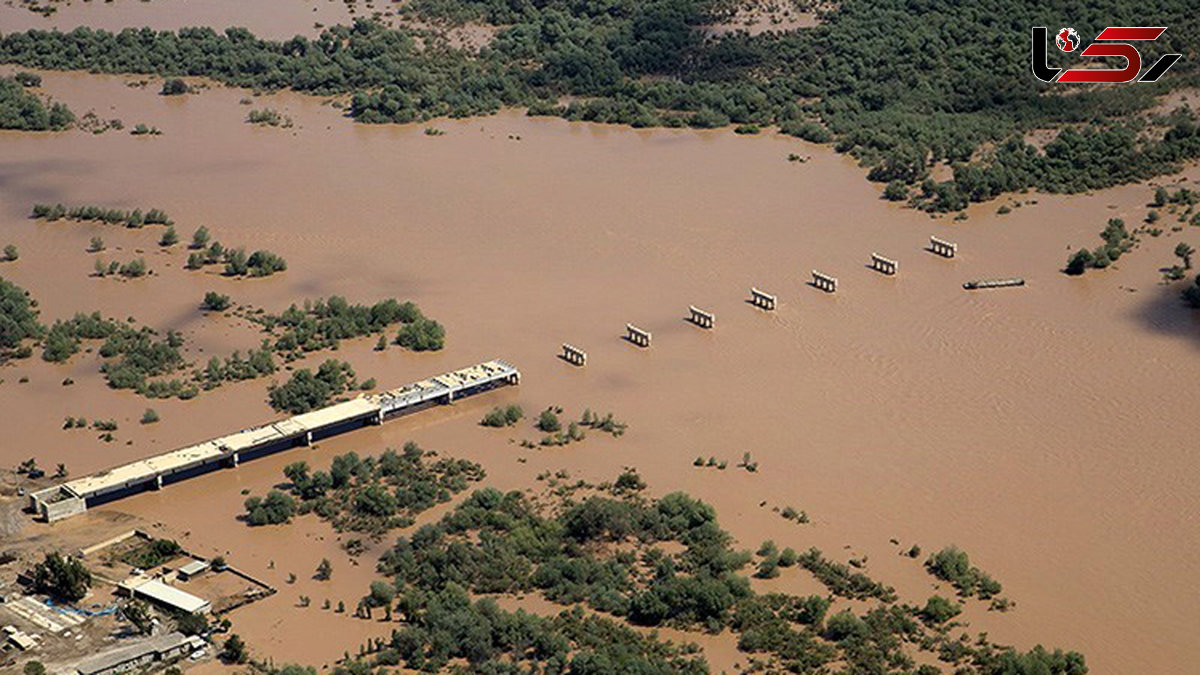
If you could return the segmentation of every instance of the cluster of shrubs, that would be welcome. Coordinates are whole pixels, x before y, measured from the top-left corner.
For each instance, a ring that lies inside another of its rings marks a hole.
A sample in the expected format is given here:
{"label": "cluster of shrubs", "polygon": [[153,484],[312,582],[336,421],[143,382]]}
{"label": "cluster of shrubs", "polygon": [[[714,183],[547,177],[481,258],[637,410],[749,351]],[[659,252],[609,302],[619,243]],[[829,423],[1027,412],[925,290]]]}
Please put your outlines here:
{"label": "cluster of shrubs", "polygon": [[83,221],[96,221],[108,224],[121,224],[130,228],[138,228],[148,225],[170,225],[174,223],[164,211],[154,208],[144,212],[139,209],[125,210],[89,205],[69,207],[60,204],[39,204],[34,205],[32,212],[32,218],[53,221],[64,219]]}
{"label": "cluster of shrubs", "polygon": [[254,316],[254,320],[275,336],[274,349],[291,360],[305,353],[325,349],[336,349],[341,340],[381,333],[397,323],[402,324],[396,343],[414,350],[441,349],[444,344],[445,332],[439,323],[425,318],[415,303],[389,299],[378,302],[373,305],[351,304],[344,297],[332,296],[327,299],[305,302],[302,307],[293,304],[281,314]]}
{"label": "cluster of shrubs", "polygon": [[1187,188],[1182,187],[1174,192],[1168,191],[1164,186],[1160,186],[1155,189],[1154,196],[1151,203],[1153,207],[1160,208],[1171,205],[1177,205],[1194,206],[1200,202],[1200,194]]}
{"label": "cluster of shrubs", "polygon": [[123,263],[114,260],[107,263],[97,258],[94,264],[94,276],[102,278],[117,275],[127,279],[141,278],[151,273],[144,258],[140,257]]}
{"label": "cluster of shrubs", "polygon": [[153,538],[123,553],[119,559],[129,565],[147,570],[161,565],[183,555],[184,549],[174,540],[159,538]]}
{"label": "cluster of shrubs", "polygon": [[1182,291],[1182,296],[1189,305],[1194,308],[1200,309],[1200,275],[1197,275],[1193,282]]}
{"label": "cluster of shrubs", "polygon": [[184,80],[177,78],[169,78],[164,81],[160,91],[160,95],[169,96],[175,96],[189,93],[193,90]]}
{"label": "cluster of shrubs", "polygon": [[497,428],[513,426],[523,418],[524,414],[522,408],[518,405],[513,404],[503,407],[497,406],[487,413],[482,419],[480,425]]}
{"label": "cluster of shrubs", "polygon": [[396,335],[396,344],[412,351],[439,351],[445,346],[445,329],[439,322],[422,316],[402,326]]}
{"label": "cluster of shrubs", "polygon": [[246,522],[252,526],[258,526],[272,524],[281,524],[289,522],[296,512],[295,501],[289,494],[276,490],[270,490],[265,498],[253,496],[246,499],[244,503],[245,513],[244,518]]}
{"label": "cluster of shrubs", "polygon": [[757,553],[760,558],[754,576],[758,578],[768,579],[778,577],[780,573],[780,568],[788,568],[796,565],[798,561],[798,554],[792,548],[788,547],[780,551],[773,541],[768,540],[763,543]]}
{"label": "cluster of shrubs", "polygon": [[728,464],[726,460],[722,460],[718,461],[714,456],[710,456],[706,461],[703,457],[698,456],[693,462],[693,466],[700,467],[706,467],[710,468],[715,467],[722,471],[726,469]]}
{"label": "cluster of shrubs", "polygon": [[298,414],[325,406],[336,396],[355,387],[355,373],[349,363],[328,358],[320,365],[315,373],[308,368],[296,370],[287,382],[271,386],[269,390],[269,403],[275,410]]}
{"label": "cluster of shrubs", "polygon": [[410,525],[414,516],[450,499],[484,477],[486,473],[479,464],[465,460],[437,458],[435,454],[409,441],[400,452],[389,448],[377,457],[362,457],[353,452],[334,457],[328,471],[312,471],[306,462],[297,462],[284,467],[284,473],[290,482],[289,493],[299,501],[298,512],[315,514],[328,521],[339,531],[360,532],[377,538],[393,529]]}
{"label": "cluster of shrubs", "polygon": [[849,566],[826,559],[820,550],[814,547],[799,556],[798,563],[812,574],[834,594],[845,598],[861,600],[873,598],[887,602],[893,602],[896,598],[894,589],[879,582],[860,572],[853,571]]}
{"label": "cluster of shrubs", "polygon": [[1126,229],[1125,222],[1119,218],[1112,218],[1107,223],[1105,229],[1100,233],[1105,243],[1092,251],[1085,249],[1080,249],[1069,258],[1064,271],[1070,275],[1081,275],[1089,268],[1103,269],[1116,261],[1133,247],[1135,240],[1130,232]]}
{"label": "cluster of shrubs", "polygon": [[10,281],[0,277],[0,363],[11,357],[28,358],[32,353],[32,348],[25,343],[29,340],[39,339],[45,334],[45,327],[39,322],[37,306],[25,289]]}
{"label": "cluster of shrubs", "polygon": [[77,313],[72,319],[56,321],[46,333],[42,356],[44,360],[58,363],[63,362],[79,351],[83,340],[104,340],[99,349],[99,355],[105,360],[101,367],[109,386],[118,389],[132,389],[145,396],[153,398],[179,397],[185,399],[194,397],[198,392],[195,386],[176,378],[168,381],[151,379],[172,373],[185,364],[180,349],[183,344],[182,336],[172,331],[161,341],[152,329],[144,327],[139,329],[114,320],[105,318],[98,312],[90,314]]}
{"label": "cluster of shrubs", "polygon": [[209,265],[224,264],[223,274],[227,276],[236,276],[264,277],[287,270],[286,260],[273,252],[263,249],[257,250],[249,254],[242,248],[227,248],[218,241],[213,241],[207,227],[201,226],[194,233],[189,248],[193,250],[189,255],[185,267],[191,270],[197,270]]}
{"label": "cluster of shrubs", "polygon": [[247,255],[243,248],[225,250],[223,260],[225,265],[224,272],[225,276],[238,276],[265,277],[287,269],[287,262],[280,256],[267,250],[257,250]]}
{"label": "cluster of shrubs", "polygon": [[1003,590],[1001,584],[977,568],[970,565],[969,556],[963,551],[952,545],[933,554],[925,563],[927,570],[936,577],[952,584],[962,597],[976,596],[987,601],[997,595]]}
{"label": "cluster of shrubs", "polygon": [[[939,628],[952,612],[935,599],[922,607],[897,604],[891,588],[850,580],[851,571],[826,561],[815,550],[803,555],[765,543],[756,574],[769,577],[793,563],[817,571],[845,596],[878,602],[861,616],[848,609],[828,617],[828,597],[754,593],[740,571],[752,558],[730,548],[731,537],[717,526],[713,508],[679,493],[648,502],[635,490],[615,491],[618,498],[595,495],[578,500],[566,493],[561,504],[538,503],[519,492],[503,493],[487,487],[477,491],[439,521],[402,538],[381,559],[379,569],[394,578],[395,610],[407,625],[391,641],[364,651],[362,665],[402,665],[412,668],[438,668],[442,658],[466,658],[475,672],[489,672],[503,659],[525,659],[529,651],[503,641],[463,653],[452,647],[480,639],[457,631],[441,637],[425,631],[424,615],[442,610],[431,600],[450,592],[464,599],[455,606],[468,608],[467,595],[538,592],[555,603],[572,606],[587,605],[595,611],[639,625],[735,632],[742,651],[771,656],[771,663],[782,671],[821,672],[837,663],[849,672],[940,672],[917,667],[904,645],[919,644],[952,663],[971,663],[978,673],[1033,672],[1085,674],[1082,655],[1037,649],[1025,655],[986,641],[960,642]],[[374,589],[361,602],[373,603]],[[675,554],[662,549],[668,542]]]}
{"label": "cluster of shrubs", "polygon": [[215,312],[220,312],[229,308],[231,304],[231,300],[229,296],[212,291],[208,291],[203,298],[201,305],[203,309]]}
{"label": "cluster of shrubs", "polygon": [[40,86],[40,77],[29,73],[19,73],[13,78],[0,77],[0,129],[27,131],[63,130],[71,126],[75,121],[75,116],[67,106],[57,102],[47,105],[35,94],[25,91],[25,87]]}
{"label": "cluster of shrubs", "polygon": [[579,422],[582,426],[610,434],[615,437],[621,437],[625,432],[628,425],[615,419],[611,412],[607,413],[602,416],[598,413],[594,413],[589,409],[585,409]]}
{"label": "cluster of shrubs", "polygon": [[268,108],[260,109],[251,110],[247,117],[247,122],[252,124],[275,127],[290,128],[293,124],[291,118],[283,115],[274,109]]}
{"label": "cluster of shrubs", "polygon": [[277,367],[271,350],[264,344],[261,348],[249,350],[244,358],[239,350],[227,357],[222,358],[215,356],[211,357],[205,367],[196,372],[195,379],[199,381],[203,389],[210,390],[225,382],[233,382],[254,379],[274,373]]}

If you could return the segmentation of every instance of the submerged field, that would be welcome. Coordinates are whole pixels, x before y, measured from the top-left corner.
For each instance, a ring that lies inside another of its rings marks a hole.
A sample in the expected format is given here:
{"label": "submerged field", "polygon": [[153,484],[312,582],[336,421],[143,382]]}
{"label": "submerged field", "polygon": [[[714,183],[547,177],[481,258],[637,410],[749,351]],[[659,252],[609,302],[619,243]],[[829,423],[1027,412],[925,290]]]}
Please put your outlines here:
{"label": "submerged field", "polygon": [[[90,310],[184,333],[195,361],[257,347],[262,334],[246,321],[198,310],[206,290],[275,313],[302,299],[340,295],[365,304],[391,296],[414,301],[448,327],[447,347],[438,353],[373,352],[371,340],[348,342],[332,354],[387,388],[490,358],[503,358],[523,370],[522,385],[116,503],[89,518],[126,512],[184,534],[193,550],[224,554],[285,588],[281,594],[234,614],[235,627],[258,656],[317,664],[330,662],[389,627],[294,606],[296,593],[353,600],[364,592],[388,538],[351,563],[330,528],[310,518],[285,526],[252,529],[238,521],[245,490],[263,495],[298,458],[323,467],[339,453],[376,454],[409,441],[484,465],[489,487],[527,490],[548,470],[599,483],[635,466],[655,496],[681,490],[713,504],[742,549],[766,539],[801,550],[817,545],[834,559],[866,558],[868,572],[917,602],[933,592],[933,577],[900,552],[915,543],[930,552],[955,543],[1002,583],[1017,608],[1002,614],[969,602],[963,618],[998,642],[1027,649],[1038,643],[1084,652],[1093,672],[1187,673],[1200,653],[1192,636],[1200,597],[1188,582],[1200,572],[1193,429],[1200,321],[1160,279],[1178,241],[1196,241],[1194,227],[1149,238],[1112,268],[1072,279],[1059,272],[1069,250],[1094,244],[1109,217],[1140,224],[1153,189],[1143,183],[1078,196],[1021,195],[969,208],[967,220],[937,219],[887,203],[852,160],[825,147],[771,134],[742,138],[729,131],[631,130],[525,117],[519,113],[430,123],[445,135],[427,135],[421,126],[357,126],[321,99],[282,94],[239,103],[249,92],[217,87],[184,97],[158,97],[157,86],[127,87],[135,77],[44,73],[44,91],[77,111],[158,127],[162,135],[0,132],[0,242],[18,245],[20,260],[0,264],[0,275],[32,292],[45,322]],[[0,441],[0,465],[31,457],[78,475],[272,419],[264,380],[229,384],[190,401],[148,399],[106,388],[94,354],[79,354],[66,365],[17,360],[0,369],[0,408],[13,423]],[[164,208],[185,239],[202,224],[221,239],[280,252],[290,269],[272,278],[237,280],[183,269],[187,251],[157,246],[161,230],[31,220],[34,202]],[[512,443],[535,433],[487,430],[476,423],[493,406],[511,401],[532,412],[551,405],[614,411],[630,428],[619,441],[597,434],[582,444],[530,451]],[[144,256],[154,274],[129,281],[92,277],[91,236],[103,236],[111,258]],[[747,663],[726,636],[697,637],[715,671]],[[120,422],[114,443],[60,426],[71,414]],[[989,276],[1025,276],[1025,288],[967,294],[961,282]],[[819,593],[805,571],[792,569],[755,587]],[[266,105],[292,118],[290,129],[245,124],[248,109]],[[767,315],[745,303],[750,285],[778,294],[781,308]],[[626,321],[654,332],[654,347],[641,351],[620,340]],[[959,258],[945,261],[921,250],[931,234],[959,243]],[[689,303],[716,312],[717,329],[706,333],[684,322]],[[588,350],[589,365],[576,370],[554,357],[563,341]],[[885,278],[866,267],[871,251],[899,260],[900,275]],[[813,268],[840,278],[833,297],[805,285]],[[307,578],[323,556],[343,571],[324,587]],[[806,510],[813,523],[800,527],[770,511],[788,505]],[[1160,182],[1194,187],[1200,172],[1190,168]],[[695,468],[696,456],[724,458],[730,470]],[[732,468],[748,451],[759,466],[755,473]],[[137,424],[146,406],[162,414],[158,424]],[[549,612],[532,596],[513,605]],[[995,209],[1016,199],[1023,205],[1002,216]]]}

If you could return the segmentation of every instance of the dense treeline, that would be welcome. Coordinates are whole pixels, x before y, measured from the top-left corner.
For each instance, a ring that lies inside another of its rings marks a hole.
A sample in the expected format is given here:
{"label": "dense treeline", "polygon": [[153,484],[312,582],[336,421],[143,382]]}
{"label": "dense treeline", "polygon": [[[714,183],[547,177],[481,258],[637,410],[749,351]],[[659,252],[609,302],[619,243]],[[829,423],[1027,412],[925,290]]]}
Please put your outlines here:
{"label": "dense treeline", "polygon": [[48,105],[35,95],[25,90],[25,85],[16,79],[0,77],[0,129],[31,131],[62,130],[70,126],[75,120],[74,114],[63,104],[54,102]]}
{"label": "dense treeline", "polygon": [[42,219],[53,222],[62,219],[85,221],[98,221],[107,224],[121,224],[130,228],[139,228],[145,225],[163,225],[170,226],[174,223],[167,214],[160,209],[152,208],[144,212],[140,209],[126,210],[90,205],[68,207],[60,203],[54,204],[44,204],[40,203],[33,206],[31,218]]}
{"label": "dense treeline", "polygon": [[[535,113],[640,126],[778,125],[784,132],[822,142],[831,140],[872,167],[871,179],[918,187],[917,202],[933,210],[955,209],[1005,190],[1033,187],[1074,192],[1167,172],[1173,163],[1200,154],[1193,120],[1162,120],[1144,129],[1133,118],[1152,104],[1155,93],[1194,81],[1196,65],[1185,58],[1159,84],[1082,90],[1042,85],[1028,74],[1029,25],[1052,25],[1061,20],[1055,9],[1033,0],[1012,0],[989,8],[945,0],[847,0],[825,14],[821,26],[792,32],[704,37],[703,26],[726,16],[731,3],[717,0],[617,0],[514,3],[495,0],[425,0],[411,9],[419,18],[482,21],[499,27],[494,40],[478,54],[455,49],[433,31],[388,27],[369,21],[329,28],[316,39],[260,40],[244,29],[125,30],[117,34],[83,28],[66,33],[30,31],[0,38],[0,60],[44,68],[207,76],[231,84],[264,89],[288,88],[320,94],[352,93],[351,114],[362,122],[407,122],[442,115],[465,116],[521,104]],[[1186,0],[1156,0],[1150,4],[1113,1],[1076,9],[1071,19],[1085,37],[1108,25],[1135,25],[1147,15],[1170,28],[1160,40],[1141,47],[1147,61],[1169,51],[1188,54],[1200,40],[1200,21]],[[1041,152],[1023,141],[1024,131],[1078,124]],[[954,181],[922,184],[932,162],[956,162]],[[1051,51],[1056,66],[1074,65],[1080,57]]]}

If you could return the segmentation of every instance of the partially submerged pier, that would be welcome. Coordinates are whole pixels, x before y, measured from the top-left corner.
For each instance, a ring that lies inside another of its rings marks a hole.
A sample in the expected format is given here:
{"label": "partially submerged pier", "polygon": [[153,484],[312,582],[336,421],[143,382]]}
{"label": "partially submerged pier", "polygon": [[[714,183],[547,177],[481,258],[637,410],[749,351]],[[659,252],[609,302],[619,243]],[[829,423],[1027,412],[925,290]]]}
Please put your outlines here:
{"label": "partially submerged pier", "polygon": [[155,489],[223,467],[235,467],[242,461],[253,459],[373,424],[380,424],[387,419],[435,405],[444,404],[497,387],[519,383],[520,372],[505,361],[495,360],[437,376],[382,393],[364,395],[319,409],[255,427],[79,478],[29,495],[29,507],[42,519],[52,522],[85,512],[87,508],[112,501],[149,489]]}
{"label": "partially submerged pier", "polygon": [[963,288],[967,290],[975,290],[997,288],[1025,286],[1025,279],[1018,277],[1004,278],[974,280],[963,283]]}

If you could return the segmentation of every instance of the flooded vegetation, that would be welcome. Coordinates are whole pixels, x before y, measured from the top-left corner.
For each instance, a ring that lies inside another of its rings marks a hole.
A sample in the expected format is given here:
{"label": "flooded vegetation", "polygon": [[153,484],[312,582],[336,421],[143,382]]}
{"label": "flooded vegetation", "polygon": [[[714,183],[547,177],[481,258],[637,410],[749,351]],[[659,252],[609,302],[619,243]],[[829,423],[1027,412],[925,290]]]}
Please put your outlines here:
{"label": "flooded vegetation", "polygon": [[[199,674],[300,665],[340,672],[541,667],[566,671],[1019,673],[1190,672],[1199,599],[1180,584],[1200,572],[1190,433],[1200,321],[1194,268],[1197,179],[1192,113],[1158,109],[1148,87],[1042,97],[1017,74],[1011,101],[972,107],[952,94],[934,111],[908,91],[979,81],[990,46],[953,47],[970,65],[956,73],[880,69],[869,45],[842,42],[885,20],[898,32],[915,20],[893,6],[791,7],[695,15],[696,3],[618,3],[615,16],[576,8],[426,1],[367,23],[362,3],[62,3],[48,16],[0,5],[0,73],[30,120],[58,105],[83,119],[130,120],[162,134],[96,133],[80,125],[0,131],[0,242],[14,251],[0,266],[0,408],[9,424],[0,465],[21,469],[0,484],[3,581],[26,569],[93,615],[80,624],[87,645],[117,631],[132,645],[150,616],[165,630],[210,636],[204,657],[178,664]],[[28,492],[294,413],[496,357],[521,367],[521,383],[115,501],[50,525],[18,512]],[[214,602],[214,614],[201,621],[121,596],[115,585],[136,569]],[[52,667],[80,659],[82,648],[55,633],[35,655]],[[456,48],[445,31],[483,26],[493,50]],[[153,28],[131,34],[22,32],[79,25]],[[150,538],[58,561],[136,527]],[[1069,122],[1033,151],[1008,136]],[[963,282],[1019,276],[1024,286],[968,293]],[[235,572],[177,580],[191,559]],[[814,267],[839,280],[832,294],[805,285]],[[586,366],[555,358],[564,341],[587,351]],[[952,259],[923,250],[931,235],[958,245]],[[1110,163],[1119,149],[1122,171],[1097,177],[1087,162]],[[795,65],[787,53],[814,53],[814,65],[774,78]],[[631,322],[655,338],[640,346],[622,338]],[[836,80],[834,63],[857,64],[856,82]],[[770,290],[769,311],[747,300],[750,287]],[[712,313],[709,328],[689,323],[689,306]],[[872,252],[897,264],[889,275],[872,268]],[[1171,40],[1191,39],[1183,21]]]}

